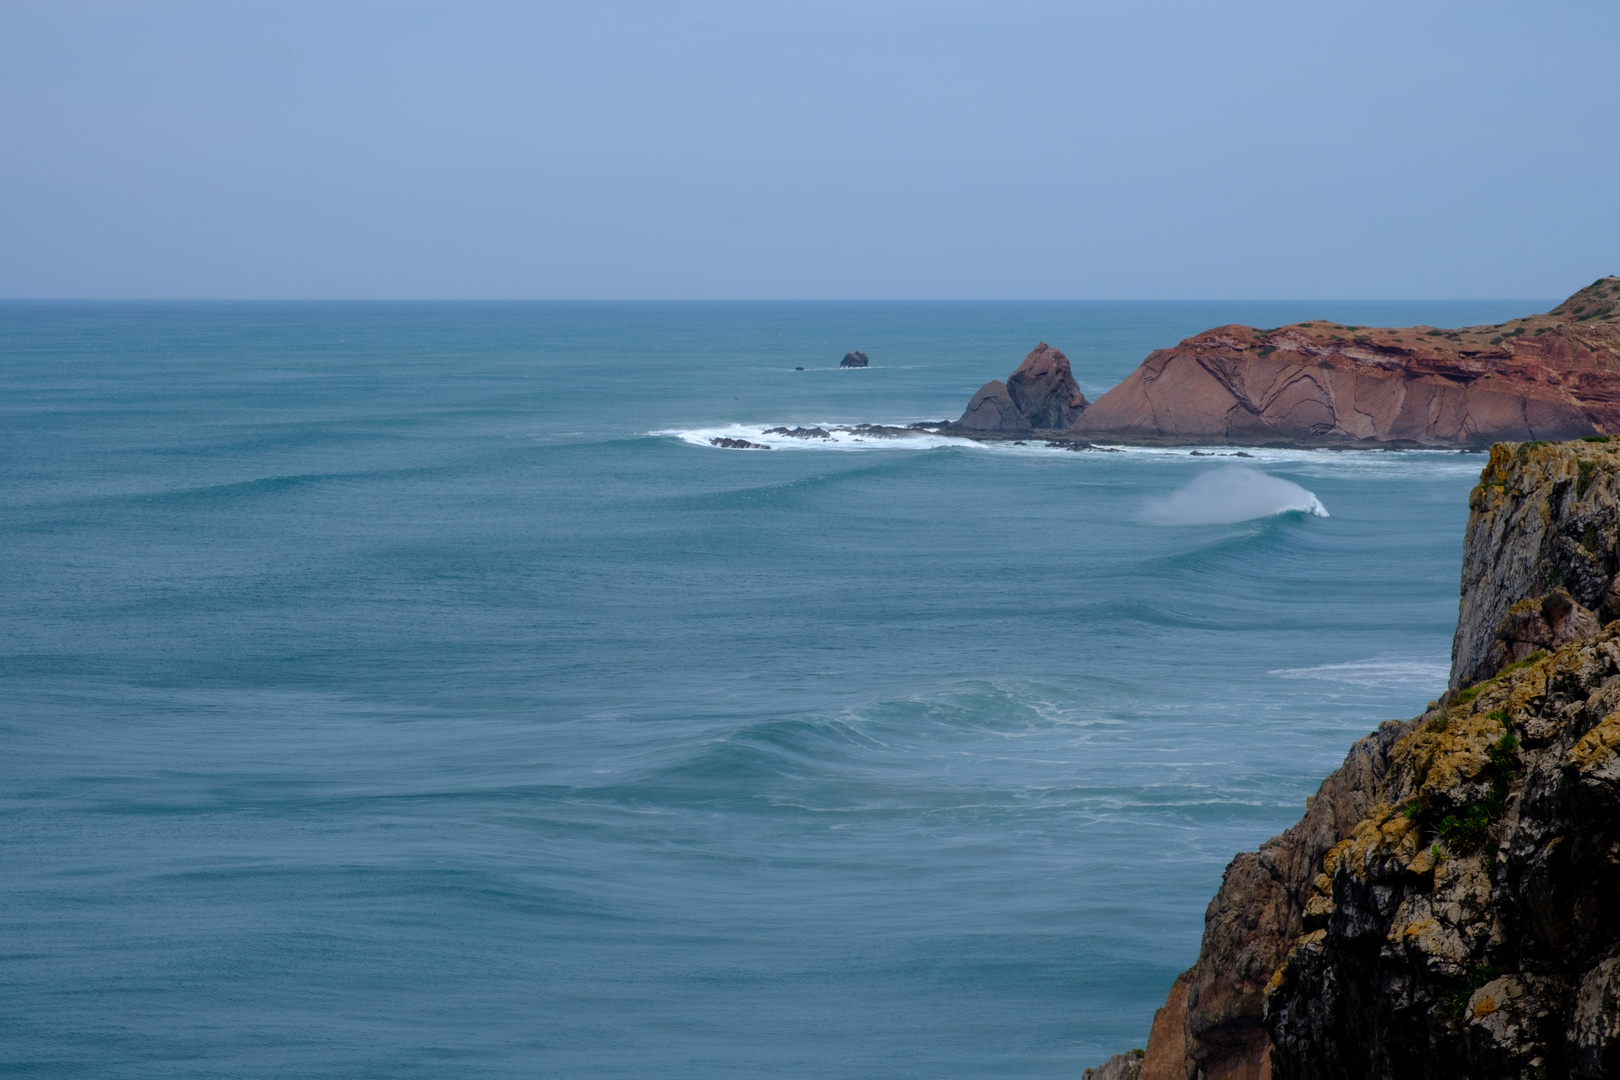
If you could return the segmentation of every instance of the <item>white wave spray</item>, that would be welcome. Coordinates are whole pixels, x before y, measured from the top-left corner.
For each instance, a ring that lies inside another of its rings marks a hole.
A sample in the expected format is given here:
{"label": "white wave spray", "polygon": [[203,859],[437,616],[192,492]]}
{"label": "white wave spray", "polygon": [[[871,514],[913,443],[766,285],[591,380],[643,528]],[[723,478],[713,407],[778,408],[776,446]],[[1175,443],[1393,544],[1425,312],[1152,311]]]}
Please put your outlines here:
{"label": "white wave spray", "polygon": [[1148,498],[1142,515],[1148,523],[1163,525],[1192,525],[1229,524],[1291,512],[1298,512],[1328,518],[1328,511],[1312,492],[1291,481],[1242,466],[1230,466],[1205,472],[1167,496]]}

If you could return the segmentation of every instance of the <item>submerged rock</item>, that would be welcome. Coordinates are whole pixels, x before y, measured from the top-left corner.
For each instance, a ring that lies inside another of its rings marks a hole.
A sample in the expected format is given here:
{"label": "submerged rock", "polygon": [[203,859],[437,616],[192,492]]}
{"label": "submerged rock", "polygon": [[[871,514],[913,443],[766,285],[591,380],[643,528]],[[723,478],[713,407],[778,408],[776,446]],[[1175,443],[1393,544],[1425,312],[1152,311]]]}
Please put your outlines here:
{"label": "submerged rock", "polygon": [[725,437],[709,438],[709,444],[720,448],[737,449],[770,450],[771,446],[755,443],[747,440]]}

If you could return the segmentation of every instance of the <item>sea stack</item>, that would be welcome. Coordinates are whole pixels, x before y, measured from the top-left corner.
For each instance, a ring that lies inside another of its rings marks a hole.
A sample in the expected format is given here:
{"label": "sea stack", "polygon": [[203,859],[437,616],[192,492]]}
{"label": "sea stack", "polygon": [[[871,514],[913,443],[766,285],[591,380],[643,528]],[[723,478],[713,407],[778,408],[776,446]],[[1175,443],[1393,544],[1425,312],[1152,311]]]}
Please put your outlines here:
{"label": "sea stack", "polygon": [[852,351],[845,354],[840,364],[840,368],[864,368],[869,366],[869,360],[865,352]]}
{"label": "sea stack", "polygon": [[1032,430],[1058,431],[1070,428],[1088,404],[1073,377],[1068,357],[1042,341],[1026,357],[1005,383],[996,379],[986,384],[975,394],[956,426],[975,432],[1026,432]]}

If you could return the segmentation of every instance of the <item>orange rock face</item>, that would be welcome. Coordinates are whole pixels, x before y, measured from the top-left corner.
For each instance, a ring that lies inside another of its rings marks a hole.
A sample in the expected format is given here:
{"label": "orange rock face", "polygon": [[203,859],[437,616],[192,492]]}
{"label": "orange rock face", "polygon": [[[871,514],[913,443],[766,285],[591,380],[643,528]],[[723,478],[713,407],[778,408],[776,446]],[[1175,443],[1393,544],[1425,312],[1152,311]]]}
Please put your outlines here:
{"label": "orange rock face", "polygon": [[1620,278],[1606,277],[1547,313],[1497,325],[1448,330],[1429,327],[1371,328],[1312,321],[1265,331],[1235,324],[1210,330],[1149,356],[1132,375],[1084,409],[1068,429],[1078,435],[1138,442],[1337,445],[1482,446],[1501,440],[1557,440],[1620,430]]}

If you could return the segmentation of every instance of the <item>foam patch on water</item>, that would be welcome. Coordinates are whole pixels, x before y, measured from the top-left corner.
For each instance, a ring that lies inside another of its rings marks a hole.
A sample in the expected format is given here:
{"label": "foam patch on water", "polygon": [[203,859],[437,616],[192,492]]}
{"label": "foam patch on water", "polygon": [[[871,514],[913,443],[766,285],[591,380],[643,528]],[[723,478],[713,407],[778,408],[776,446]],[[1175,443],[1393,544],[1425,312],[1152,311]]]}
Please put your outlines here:
{"label": "foam patch on water", "polygon": [[1294,482],[1250,468],[1233,465],[1205,472],[1169,495],[1149,498],[1144,504],[1143,517],[1148,523],[1163,525],[1195,525],[1230,524],[1294,512],[1325,518],[1330,515],[1315,494]]}
{"label": "foam patch on water", "polygon": [[1315,475],[1361,474],[1387,476],[1477,475],[1484,459],[1477,454],[1446,450],[1387,449],[1324,449],[1226,446],[1148,446],[1065,444],[1051,446],[1039,434],[1016,440],[975,440],[938,432],[907,428],[909,421],[860,424],[841,422],[796,421],[777,425],[735,424],[651,431],[649,437],[674,438],[694,446],[725,448],[715,440],[735,440],[774,450],[829,451],[920,450],[950,447],[1001,455],[1059,455],[1071,459],[1146,460],[1192,464],[1221,459],[1240,459],[1260,466],[1283,465]]}
{"label": "foam patch on water", "polygon": [[1443,660],[1422,660],[1387,658],[1374,658],[1366,660],[1299,668],[1274,669],[1267,674],[1286,679],[1318,679],[1364,686],[1421,686],[1439,689],[1445,686],[1449,677],[1449,663]]}
{"label": "foam patch on water", "polygon": [[652,436],[677,438],[691,445],[724,448],[727,440],[752,444],[742,449],[861,451],[889,449],[930,449],[943,446],[974,447],[986,445],[972,440],[919,430],[908,430],[902,425],[852,425],[803,423],[768,427],[738,424],[690,429],[677,429],[649,432]]}

